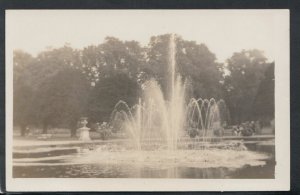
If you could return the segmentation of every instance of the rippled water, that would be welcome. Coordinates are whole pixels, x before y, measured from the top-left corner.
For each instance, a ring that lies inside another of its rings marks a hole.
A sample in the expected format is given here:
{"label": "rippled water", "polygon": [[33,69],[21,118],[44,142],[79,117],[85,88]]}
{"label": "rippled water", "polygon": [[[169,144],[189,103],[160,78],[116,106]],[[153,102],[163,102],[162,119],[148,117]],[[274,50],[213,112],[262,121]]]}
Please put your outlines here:
{"label": "rippled water", "polygon": [[274,145],[265,145],[247,144],[248,151],[220,150],[216,149],[210,150],[184,150],[171,153],[168,151],[143,151],[141,154],[134,150],[118,151],[109,151],[100,149],[96,150],[82,152],[77,149],[53,149],[49,151],[45,150],[39,152],[35,152],[33,156],[30,154],[21,154],[15,153],[14,158],[13,177],[18,178],[204,178],[274,178],[275,163],[274,150]]}

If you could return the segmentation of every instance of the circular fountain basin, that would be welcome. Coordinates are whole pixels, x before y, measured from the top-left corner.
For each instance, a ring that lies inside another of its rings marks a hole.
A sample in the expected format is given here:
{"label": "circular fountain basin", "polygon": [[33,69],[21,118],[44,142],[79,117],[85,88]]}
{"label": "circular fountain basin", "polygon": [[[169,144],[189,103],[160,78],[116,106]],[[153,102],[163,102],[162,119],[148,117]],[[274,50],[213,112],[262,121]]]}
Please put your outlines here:
{"label": "circular fountain basin", "polygon": [[[86,144],[80,147],[76,146],[48,148],[33,148],[26,150],[26,154],[20,155],[21,150],[14,158],[14,165],[13,174],[15,178],[22,177],[36,178],[43,177],[72,177],[76,178],[80,177],[121,178],[241,178],[274,178],[274,166],[275,168],[274,153],[270,150],[265,150],[257,144],[257,146],[250,150],[245,149],[242,147],[232,147],[228,150],[223,147],[208,147],[205,149],[186,149],[186,148],[175,150],[158,149],[152,150],[136,150],[121,143],[110,143],[106,142],[101,144]],[[275,147],[273,146],[263,146],[266,147]]]}
{"label": "circular fountain basin", "polygon": [[69,163],[74,164],[129,164],[153,168],[167,168],[179,166],[186,167],[205,168],[224,167],[235,168],[239,168],[247,164],[247,165],[254,166],[265,165],[265,160],[269,158],[269,155],[262,153],[252,151],[242,150],[239,151],[235,150],[209,149],[201,150],[176,150],[172,151],[168,150],[143,151],[129,150],[114,151],[102,150],[101,148],[95,151],[89,151],[80,155],[80,157],[76,158],[70,160]]}

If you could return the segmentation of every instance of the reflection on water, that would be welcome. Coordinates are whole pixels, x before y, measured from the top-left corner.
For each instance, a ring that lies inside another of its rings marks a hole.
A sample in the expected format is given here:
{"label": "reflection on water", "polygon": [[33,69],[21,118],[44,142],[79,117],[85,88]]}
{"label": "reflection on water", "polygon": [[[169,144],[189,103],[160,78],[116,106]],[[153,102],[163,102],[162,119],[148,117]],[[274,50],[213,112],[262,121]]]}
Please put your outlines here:
{"label": "reflection on water", "polygon": [[[268,154],[269,158],[261,160],[265,162],[263,164],[251,166],[247,164],[241,167],[230,168],[221,166],[217,167],[208,167],[204,168],[178,164],[170,167],[153,167],[145,166],[142,164],[136,164],[128,162],[122,163],[98,163],[76,164],[67,164],[61,163],[62,161],[58,159],[51,159],[39,160],[37,164],[26,164],[26,155],[23,163],[23,158],[19,158],[18,162],[24,164],[19,167],[17,162],[13,168],[13,177],[18,178],[187,178],[210,179],[239,178],[274,178],[275,166],[274,145],[266,145],[248,144],[247,147],[250,150]],[[72,153],[75,151],[69,151]],[[64,155],[66,153],[60,153]],[[51,165],[52,163],[57,165]]]}
{"label": "reflection on water", "polygon": [[107,165],[97,164],[75,165],[44,166],[14,166],[13,177],[32,178],[54,178],[59,177],[70,178],[74,177],[79,178],[196,178],[207,179],[230,178],[274,178],[274,169],[275,165],[274,161],[268,161],[266,165],[262,166],[245,166],[239,169],[222,167],[216,168],[204,168],[182,167],[178,167],[163,169],[154,169],[143,167],[138,167],[127,165]]}

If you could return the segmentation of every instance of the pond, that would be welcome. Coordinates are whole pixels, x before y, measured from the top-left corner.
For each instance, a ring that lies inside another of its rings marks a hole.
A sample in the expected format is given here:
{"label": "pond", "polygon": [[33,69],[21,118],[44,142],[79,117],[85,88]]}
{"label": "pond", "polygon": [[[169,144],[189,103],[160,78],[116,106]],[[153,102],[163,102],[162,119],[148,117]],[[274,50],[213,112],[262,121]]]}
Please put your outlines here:
{"label": "pond", "polygon": [[263,144],[256,142],[254,143],[246,143],[247,150],[243,151],[237,150],[210,149],[206,150],[191,150],[167,151],[140,151],[119,149],[115,150],[107,149],[107,145],[98,145],[92,149],[80,147],[35,148],[25,152],[14,152],[13,178],[18,178],[184,178],[207,179],[244,178],[262,178],[260,179],[274,178],[275,166],[275,148],[274,144]]}

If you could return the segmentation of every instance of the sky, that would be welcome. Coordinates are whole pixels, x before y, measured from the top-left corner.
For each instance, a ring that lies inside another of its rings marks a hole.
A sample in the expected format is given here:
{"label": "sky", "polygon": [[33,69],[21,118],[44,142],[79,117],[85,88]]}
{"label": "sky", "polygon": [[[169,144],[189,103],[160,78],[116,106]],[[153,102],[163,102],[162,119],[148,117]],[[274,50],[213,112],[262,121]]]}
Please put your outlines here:
{"label": "sky", "polygon": [[96,45],[102,43],[106,36],[113,36],[123,40],[135,40],[139,42],[143,45],[147,45],[151,36],[169,33],[176,33],[186,40],[190,40],[206,44],[211,51],[216,54],[217,62],[223,62],[231,56],[234,52],[238,52],[244,49],[256,49],[263,50],[270,62],[274,60],[274,50],[276,39],[274,32],[280,27],[280,23],[276,22],[278,14],[275,10],[8,10],[6,13],[6,26],[12,38],[10,45],[13,49],[20,49],[34,55],[34,56],[48,47],[60,47],[68,43],[74,48],[81,49],[89,45]]}

